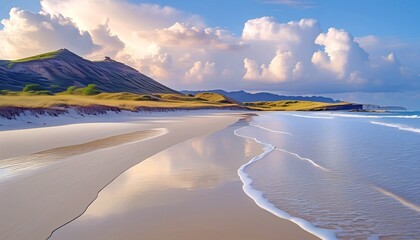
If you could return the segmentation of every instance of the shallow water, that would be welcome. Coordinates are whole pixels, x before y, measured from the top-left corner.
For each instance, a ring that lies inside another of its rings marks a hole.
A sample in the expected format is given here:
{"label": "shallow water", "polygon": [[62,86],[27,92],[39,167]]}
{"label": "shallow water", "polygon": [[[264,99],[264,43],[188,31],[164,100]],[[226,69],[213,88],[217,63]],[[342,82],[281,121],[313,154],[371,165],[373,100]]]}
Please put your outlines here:
{"label": "shallow water", "polygon": [[338,239],[420,239],[420,114],[415,112],[410,113],[360,114],[347,113],[343,114],[331,113],[291,113],[285,112],[264,114],[253,119],[251,126],[237,130],[238,135],[254,138],[263,143],[273,146],[273,150],[264,157],[247,166],[244,171],[253,181],[251,188],[262,192],[264,199],[276,207],[272,212],[283,211],[288,214],[291,219],[296,217],[308,221],[314,227],[308,229],[325,238],[335,238],[320,234],[324,229],[329,229]]}

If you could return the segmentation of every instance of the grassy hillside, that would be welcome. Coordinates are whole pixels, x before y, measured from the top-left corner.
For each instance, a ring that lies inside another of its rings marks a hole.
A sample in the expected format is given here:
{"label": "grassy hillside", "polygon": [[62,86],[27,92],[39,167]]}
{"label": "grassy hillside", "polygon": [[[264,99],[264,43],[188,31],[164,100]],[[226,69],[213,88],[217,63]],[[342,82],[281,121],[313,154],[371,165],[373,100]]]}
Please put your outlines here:
{"label": "grassy hillside", "polygon": [[215,107],[240,107],[239,105],[232,103],[222,103],[210,101],[196,97],[194,97],[178,94],[163,94],[145,95],[129,93],[101,93],[97,95],[89,96],[64,94],[48,95],[31,95],[27,93],[13,93],[15,94],[4,95],[0,95],[0,107],[46,108],[49,108],[71,106],[89,106],[98,105],[116,107],[126,110],[135,110],[140,107],[173,108],[186,108]]}
{"label": "grassy hillside", "polygon": [[41,60],[50,59],[56,57],[59,52],[60,51],[52,51],[54,52],[50,52],[37,55],[25,58],[15,60],[11,60],[10,62],[15,63],[22,63],[32,61]]}
{"label": "grassy hillside", "polygon": [[127,110],[134,111],[143,108],[169,109],[174,108],[190,109],[199,108],[237,108],[261,111],[312,111],[335,110],[357,110],[362,108],[361,105],[349,103],[331,103],[289,100],[269,102],[270,101],[258,102],[249,102],[241,104],[229,98],[217,93],[199,93],[195,95],[189,94],[188,95],[171,93],[147,94],[140,94],[124,92],[115,93],[99,92],[94,84],[89,84],[86,88],[69,87],[66,91],[55,94],[41,88],[36,84],[29,84],[20,92],[13,92],[5,90],[0,90],[0,108],[10,107],[14,107],[34,109],[40,108],[51,109],[59,107],[83,107],[98,106],[115,107],[122,110]]}
{"label": "grassy hillside", "polygon": [[240,104],[234,100],[227,97],[221,94],[209,92],[203,92],[195,95],[195,97],[206,100],[211,102],[224,103],[233,103]]}
{"label": "grassy hillside", "polygon": [[300,101],[292,101],[284,100],[286,101],[263,102],[252,102],[244,103],[244,105],[252,109],[266,111],[312,111],[331,110],[335,108],[340,108],[344,106],[348,106],[350,103],[326,103],[322,102]]}

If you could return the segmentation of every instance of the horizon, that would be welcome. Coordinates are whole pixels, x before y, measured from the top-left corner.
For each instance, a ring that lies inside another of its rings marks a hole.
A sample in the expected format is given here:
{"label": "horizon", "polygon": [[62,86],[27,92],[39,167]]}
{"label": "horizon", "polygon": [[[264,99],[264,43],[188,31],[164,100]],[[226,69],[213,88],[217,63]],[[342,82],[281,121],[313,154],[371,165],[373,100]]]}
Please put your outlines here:
{"label": "horizon", "polygon": [[[107,56],[128,65],[162,83],[177,90],[203,90],[207,89],[242,90],[249,92],[268,92],[287,95],[313,95],[331,97],[345,101],[385,105],[398,105],[413,109],[420,109],[420,47],[419,34],[408,27],[410,23],[420,19],[415,13],[420,5],[417,1],[407,1],[401,4],[390,1],[355,1],[340,1],[340,4],[330,1],[279,0],[275,1],[245,1],[240,5],[230,2],[220,8],[220,1],[205,5],[189,1],[124,1],[106,0],[106,4],[98,5],[93,0],[85,1],[34,0],[7,2],[0,14],[0,43],[5,47],[0,50],[0,59],[16,59],[64,48],[90,60],[102,59]],[[220,18],[220,14],[229,16],[225,18]]]}

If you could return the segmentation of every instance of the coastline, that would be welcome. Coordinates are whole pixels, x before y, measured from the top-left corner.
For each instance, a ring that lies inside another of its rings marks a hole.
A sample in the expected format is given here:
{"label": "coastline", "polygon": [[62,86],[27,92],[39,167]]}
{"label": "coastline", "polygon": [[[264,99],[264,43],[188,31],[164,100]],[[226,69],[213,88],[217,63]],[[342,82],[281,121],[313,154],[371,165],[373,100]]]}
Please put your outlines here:
{"label": "coastline", "polygon": [[[78,124],[44,127],[38,124],[39,128],[4,131],[0,131],[1,139],[5,136],[10,139],[7,151],[0,155],[0,159],[17,158],[21,155],[27,156],[36,153],[55,152],[67,146],[78,146],[84,148],[87,144],[116,136],[137,132],[138,137],[127,142],[116,141],[114,147],[95,148],[72,157],[54,159],[50,162],[27,166],[15,176],[3,178],[0,182],[0,209],[5,217],[0,221],[2,239],[20,239],[25,238],[46,239],[52,231],[81,216],[108,185],[113,183],[119,176],[144,160],[156,154],[160,154],[172,146],[217,132],[227,128],[250,113],[201,111],[193,113],[189,111],[176,114],[158,113],[151,114],[138,118],[138,114],[130,115],[120,113],[114,118],[108,115],[90,116],[85,119],[70,118],[62,122],[56,122],[57,118],[52,116],[47,124],[67,124],[72,121]],[[221,223],[213,222],[213,231],[220,228],[244,239],[253,239],[260,236],[264,239],[272,239],[279,235],[284,239],[296,239],[297,235],[301,239],[317,239],[293,223],[279,218],[258,207],[241,189],[242,183],[237,176],[236,171],[241,166],[237,164],[232,170],[235,170],[235,180],[229,179],[227,190],[225,184],[216,189],[217,193],[229,196],[227,202],[232,207],[237,201],[244,202],[236,207],[234,218],[242,218],[249,214],[257,217],[253,220],[246,220],[249,230],[239,231],[244,226],[238,223],[224,222],[228,226],[220,226]],[[226,205],[213,203],[213,210],[206,213],[210,216],[222,217],[211,212],[226,208]],[[67,135],[64,141],[50,141],[63,134]],[[206,220],[207,216],[202,216],[194,220],[198,222]],[[259,230],[252,229],[252,224],[258,224]],[[202,199],[207,206],[210,200]],[[241,164],[248,160],[239,158]],[[151,232],[150,240],[157,232]],[[19,149],[11,148],[18,143]],[[111,123],[117,119],[123,122]],[[253,148],[260,149],[257,143]],[[216,236],[209,234],[208,239]],[[99,123],[87,123],[95,120]],[[258,155],[255,150],[252,157]],[[44,137],[45,141],[40,140],[40,136]],[[188,205],[183,207],[188,212]],[[177,220],[169,217],[168,221]],[[158,211],[152,214],[163,214]],[[22,136],[30,136],[23,140]],[[264,224],[258,223],[261,219]]]}
{"label": "coastline", "polygon": [[234,134],[234,130],[247,123],[239,122],[214,133],[185,141],[163,151],[147,159],[123,173],[99,193],[98,198],[89,207],[86,212],[74,221],[56,230],[50,239],[115,239],[119,238],[128,239],[162,239],[196,239],[308,239],[318,239],[292,222],[279,218],[259,207],[242,191],[242,183],[237,174],[239,166],[261,152],[261,146],[257,143],[240,138]]}
{"label": "coastline", "polygon": [[[0,221],[0,239],[46,239],[51,231],[81,214],[84,210],[96,197],[99,191],[121,173],[145,159],[175,144],[197,136],[205,135],[223,128],[237,121],[239,116],[230,115],[226,116],[211,116],[209,117],[178,117],[178,121],[138,123],[132,123],[127,127],[125,122],[120,130],[118,125],[108,131],[107,135],[115,135],[119,132],[127,133],[127,131],[161,128],[166,128],[168,132],[163,135],[159,134],[151,138],[141,140],[127,144],[120,145],[58,160],[34,168],[28,167],[18,171],[15,175],[2,178],[0,185],[0,211],[3,216]],[[13,135],[13,131],[2,131],[0,139],[6,140],[3,135],[7,135],[8,142],[20,143],[15,148],[15,154],[9,152],[8,156],[18,157],[20,153],[20,146],[34,146],[33,152],[38,152],[49,149],[71,145],[75,142],[84,142],[89,137],[88,130],[91,126],[96,131],[95,123],[86,123],[67,126],[65,125],[52,128],[44,128],[20,130],[21,134]],[[59,142],[58,134],[73,133],[67,142]],[[38,140],[41,135],[48,139],[44,142]],[[29,131],[38,134],[25,134]]]}

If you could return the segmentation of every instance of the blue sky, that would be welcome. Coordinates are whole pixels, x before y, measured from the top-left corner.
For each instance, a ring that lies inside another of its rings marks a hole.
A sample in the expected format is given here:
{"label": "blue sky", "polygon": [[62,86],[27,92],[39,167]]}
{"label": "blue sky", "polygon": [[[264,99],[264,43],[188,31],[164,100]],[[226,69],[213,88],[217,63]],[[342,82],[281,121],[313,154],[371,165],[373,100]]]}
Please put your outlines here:
{"label": "blue sky", "polygon": [[[170,0],[42,0],[3,0],[0,10],[0,33],[0,59],[14,59],[61,48],[67,48],[88,59],[97,60],[106,55],[131,66],[165,84],[176,89],[209,89],[220,88],[228,90],[269,91],[291,94],[308,94],[329,95],[353,101],[358,98],[362,101],[389,105],[391,99],[398,104],[420,109],[420,32],[417,25],[420,21],[420,0],[245,0],[237,1],[215,0],[206,2],[191,0],[174,1]],[[17,7],[21,10],[14,10],[8,15],[12,7]]]}
{"label": "blue sky", "polygon": [[[148,2],[172,6],[188,12],[202,16],[209,25],[225,27],[237,34],[241,34],[244,23],[251,18],[257,18],[263,16],[274,16],[278,21],[285,22],[296,20],[303,18],[312,18],[316,19],[326,28],[332,27],[343,28],[351,32],[357,36],[362,36],[371,34],[384,37],[395,36],[408,41],[420,40],[420,32],[412,29],[413,23],[420,23],[420,1],[416,0],[327,0],[295,1],[303,4],[297,5],[269,3],[277,1],[251,0],[230,1],[222,0],[212,0],[205,3],[201,1],[191,0],[174,1],[172,0],[157,0]],[[133,2],[144,2],[146,1],[130,0]]]}
{"label": "blue sky", "polygon": [[[285,22],[296,20],[303,18],[312,18],[316,19],[326,28],[332,27],[343,28],[351,32],[356,36],[375,35],[382,37],[396,37],[409,42],[420,41],[420,31],[413,29],[413,25],[420,22],[420,1],[416,0],[405,0],[401,1],[393,0],[325,0],[295,1],[303,3],[300,5],[274,3],[277,1],[251,0],[230,1],[222,0],[212,0],[207,3],[201,1],[191,0],[153,0],[147,1],[129,0],[134,3],[153,3],[164,5],[172,6],[183,11],[199,15],[211,26],[219,26],[228,29],[236,34],[241,34],[244,23],[249,19],[264,16],[274,16],[278,21]],[[39,11],[41,7],[38,0],[3,0],[0,10],[0,19],[7,18],[12,7],[17,7],[34,11]]]}

